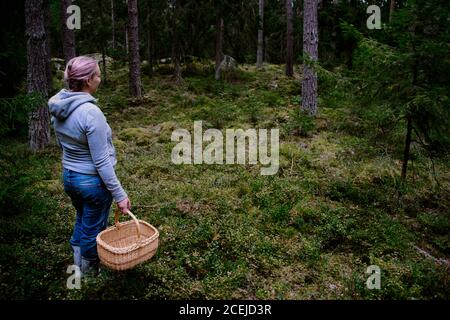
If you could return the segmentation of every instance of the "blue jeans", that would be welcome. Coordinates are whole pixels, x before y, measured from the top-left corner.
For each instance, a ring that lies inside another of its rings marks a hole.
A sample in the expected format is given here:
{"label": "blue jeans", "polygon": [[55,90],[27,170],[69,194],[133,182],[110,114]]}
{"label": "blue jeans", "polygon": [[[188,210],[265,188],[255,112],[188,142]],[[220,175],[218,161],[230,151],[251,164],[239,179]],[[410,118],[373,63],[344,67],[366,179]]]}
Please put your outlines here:
{"label": "blue jeans", "polygon": [[72,236],[70,240],[70,245],[80,247],[81,255],[85,260],[98,260],[96,240],[97,235],[107,227],[110,208],[112,203],[112,197],[111,192],[107,189],[99,175],[92,175],[75,172],[64,168],[63,171],[64,191],[69,195],[76,210],[76,219]]}

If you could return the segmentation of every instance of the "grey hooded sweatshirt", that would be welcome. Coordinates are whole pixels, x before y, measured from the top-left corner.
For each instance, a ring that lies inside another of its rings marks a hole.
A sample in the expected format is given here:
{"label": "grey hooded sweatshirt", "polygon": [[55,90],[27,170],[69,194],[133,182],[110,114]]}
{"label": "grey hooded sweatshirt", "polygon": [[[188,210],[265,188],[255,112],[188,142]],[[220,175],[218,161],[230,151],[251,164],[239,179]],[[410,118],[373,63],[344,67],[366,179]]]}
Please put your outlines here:
{"label": "grey hooded sweatshirt", "polygon": [[87,174],[98,174],[101,178],[117,203],[127,198],[127,195],[116,176],[114,168],[117,162],[115,155],[115,150],[112,141],[112,133],[104,115],[98,106],[96,105],[97,101],[92,95],[84,92],[72,92],[64,89],[49,99],[48,106],[52,116],[51,121],[55,131],[59,145],[63,151],[62,163],[64,168],[80,173]]}

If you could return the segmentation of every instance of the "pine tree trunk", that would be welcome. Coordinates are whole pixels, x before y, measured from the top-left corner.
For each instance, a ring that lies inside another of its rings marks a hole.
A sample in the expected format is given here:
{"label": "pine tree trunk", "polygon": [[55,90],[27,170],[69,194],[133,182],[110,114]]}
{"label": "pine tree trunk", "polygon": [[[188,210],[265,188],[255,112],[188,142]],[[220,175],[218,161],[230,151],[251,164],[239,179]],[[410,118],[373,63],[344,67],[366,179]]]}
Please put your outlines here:
{"label": "pine tree trunk", "polygon": [[70,60],[76,56],[75,43],[75,31],[68,29],[66,23],[69,16],[67,13],[67,8],[72,4],[72,0],[61,0],[60,5],[60,15],[63,40],[63,52],[66,65]]}
{"label": "pine tree trunk", "polygon": [[174,76],[176,85],[181,85],[183,81],[181,73],[181,51],[178,31],[177,24],[177,20],[179,9],[179,5],[176,1],[174,4],[174,8],[172,20],[172,60],[174,67]]}
{"label": "pine tree trunk", "polygon": [[102,46],[102,81],[104,85],[106,84],[108,80],[106,62],[106,50],[105,46]]}
{"label": "pine tree trunk", "polygon": [[153,76],[153,69],[152,54],[151,37],[151,33],[150,28],[147,28],[147,37],[146,54],[149,65],[148,72],[148,76],[151,77]]}
{"label": "pine tree trunk", "polygon": [[[330,46],[331,46],[334,57],[337,57],[338,54],[336,48],[337,33],[336,30],[337,25],[336,23],[332,23],[331,27],[331,31]],[[337,2],[334,2],[333,1],[331,11],[332,9],[332,17],[333,21],[338,21],[337,8],[336,6]]]}
{"label": "pine tree trunk", "polygon": [[115,47],[115,23],[114,6],[114,0],[111,0],[111,16],[112,34],[112,48],[114,51]]}
{"label": "pine tree trunk", "polygon": [[[318,27],[317,10],[318,0],[304,0],[304,11],[303,22],[304,26],[303,31],[303,55],[309,57],[307,58],[313,62],[318,61]],[[310,63],[308,61],[304,61],[303,68],[302,95],[302,109],[312,116],[317,115],[317,75]]]}
{"label": "pine tree trunk", "polygon": [[149,1],[147,4],[146,22],[147,26],[147,57],[149,65],[148,76],[151,77],[153,76],[153,60],[152,39],[152,34],[150,24],[150,19],[151,7]]}
{"label": "pine tree trunk", "polygon": [[263,29],[264,13],[264,0],[259,0],[259,20],[258,31],[257,52],[257,67],[258,69],[262,68],[263,64],[263,49],[264,43],[263,45],[264,39]]}
{"label": "pine tree trunk", "polygon": [[181,58],[179,41],[176,33],[175,32],[172,47],[172,58],[174,66],[174,74],[175,82],[177,85],[181,85],[183,81],[181,73]]}
{"label": "pine tree trunk", "polygon": [[407,129],[405,141],[405,145],[403,155],[403,161],[402,166],[401,179],[404,181],[406,177],[407,169],[408,162],[410,153],[411,136],[412,130],[412,118],[409,114],[407,117]]}
{"label": "pine tree trunk", "polygon": [[223,36],[224,22],[222,17],[221,15],[218,19],[216,26],[216,44],[215,65],[215,80],[219,80],[220,78],[220,65],[223,59]]}
{"label": "pine tree trunk", "polygon": [[[25,0],[25,13],[27,48],[27,89],[28,93],[41,93],[44,99],[48,99],[47,62],[46,34],[44,24],[44,11],[43,0]],[[29,146],[32,151],[42,150],[50,141],[49,114],[45,100],[42,105],[36,107],[29,115]]]}
{"label": "pine tree trunk", "polygon": [[52,59],[51,49],[50,26],[51,22],[51,18],[50,1],[48,0],[44,0],[44,4],[45,16],[44,22],[45,32],[47,36],[46,39],[46,52],[47,64],[46,68],[47,72],[47,92],[50,94],[53,90],[52,68],[52,64],[51,57]]}
{"label": "pine tree trunk", "polygon": [[148,54],[149,64],[149,77],[153,77],[155,66],[155,59],[154,40],[154,36],[151,30],[149,30],[149,50]]}
{"label": "pine tree trunk", "polygon": [[[103,85],[106,85],[108,81],[108,77],[106,64],[107,48],[108,46],[106,37],[102,36],[98,41],[101,45],[102,65],[102,81]],[[98,3],[98,9],[100,13],[100,23],[103,25],[107,25],[108,22],[106,14],[102,14],[107,11],[104,8],[104,4],[101,0]]]}
{"label": "pine tree trunk", "polygon": [[293,8],[293,4],[292,0],[286,0],[286,7],[287,29],[287,35],[286,58],[286,76],[292,77],[293,75]]}
{"label": "pine tree trunk", "polygon": [[268,53],[269,43],[269,38],[266,34],[264,37],[263,52],[263,61],[267,61],[266,62],[270,61],[270,57]]}
{"label": "pine tree trunk", "polygon": [[395,0],[390,0],[390,4],[389,19],[389,23],[393,22],[392,21],[393,14],[395,10]]}
{"label": "pine tree trunk", "polygon": [[140,66],[139,46],[138,29],[138,11],[137,0],[128,0],[128,31],[129,51],[129,88],[131,96],[136,97],[141,97],[142,94],[141,89]]}
{"label": "pine tree trunk", "polygon": [[125,40],[126,54],[128,57],[129,51],[129,47],[128,32],[128,25],[126,22],[125,27]]}
{"label": "pine tree trunk", "polygon": [[[409,113],[406,115],[407,125],[407,129],[406,133],[404,150],[403,155],[403,159],[401,177],[401,178],[403,182],[406,178],[408,163],[410,155],[410,149],[413,120],[411,113],[407,112]],[[418,61],[417,54],[414,47],[413,46],[413,51],[416,56],[416,58],[413,65],[413,69],[412,86],[416,87],[417,83],[418,71]],[[412,32],[415,33],[415,30]]]}

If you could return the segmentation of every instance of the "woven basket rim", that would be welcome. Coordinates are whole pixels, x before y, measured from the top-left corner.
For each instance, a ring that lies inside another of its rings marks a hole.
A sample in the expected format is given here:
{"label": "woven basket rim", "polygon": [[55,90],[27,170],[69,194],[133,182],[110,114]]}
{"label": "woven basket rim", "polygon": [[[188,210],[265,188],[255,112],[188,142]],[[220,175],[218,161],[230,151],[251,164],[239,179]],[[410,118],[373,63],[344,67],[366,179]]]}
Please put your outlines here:
{"label": "woven basket rim", "polygon": [[[124,265],[130,264],[134,264],[135,262],[136,261],[142,258],[142,256],[137,256],[137,257],[125,261],[115,262],[112,261],[108,259],[100,259],[103,264],[108,265],[112,267],[120,267]],[[154,256],[154,255],[157,251],[157,248],[156,248],[151,251],[147,253],[147,255]],[[141,261],[143,262],[136,263],[139,264],[144,262],[146,261]]]}
{"label": "woven basket rim", "polygon": [[[156,240],[159,236],[159,231],[152,225],[142,220],[138,220],[139,223],[147,226],[151,228],[154,232],[154,234],[148,238],[142,239],[143,236],[141,234],[141,240],[134,243],[128,246],[124,247],[120,247],[120,248],[112,246],[104,241],[101,237],[106,233],[108,233],[117,228],[118,226],[114,225],[104,230],[97,235],[96,240],[98,245],[99,245],[108,251],[119,254],[125,254],[132,251],[149,244]],[[119,223],[119,227],[124,226],[131,224],[136,224],[133,220],[128,221]],[[119,250],[121,252],[115,252]]]}

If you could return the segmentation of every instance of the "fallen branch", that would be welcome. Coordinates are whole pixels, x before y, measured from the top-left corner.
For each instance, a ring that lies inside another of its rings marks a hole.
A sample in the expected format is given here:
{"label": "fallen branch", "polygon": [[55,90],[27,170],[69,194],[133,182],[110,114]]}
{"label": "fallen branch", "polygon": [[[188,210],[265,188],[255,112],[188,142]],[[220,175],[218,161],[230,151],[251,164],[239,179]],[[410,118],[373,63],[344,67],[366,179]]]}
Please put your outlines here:
{"label": "fallen branch", "polygon": [[447,268],[450,264],[450,263],[448,260],[444,259],[440,259],[436,258],[426,251],[414,245],[413,246],[419,253],[432,260],[436,263],[440,265],[447,266]]}

